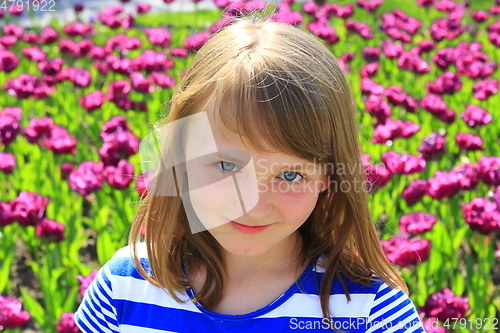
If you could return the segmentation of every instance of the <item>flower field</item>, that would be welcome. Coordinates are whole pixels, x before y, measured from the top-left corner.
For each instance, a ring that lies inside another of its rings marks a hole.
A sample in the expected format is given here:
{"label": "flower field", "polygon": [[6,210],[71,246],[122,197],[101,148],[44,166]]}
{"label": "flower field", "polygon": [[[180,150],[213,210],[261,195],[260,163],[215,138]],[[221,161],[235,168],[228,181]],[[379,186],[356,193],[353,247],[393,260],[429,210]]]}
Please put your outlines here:
{"label": "flower field", "polygon": [[339,59],[352,84],[356,98],[360,137],[364,155],[363,165],[369,184],[372,217],[380,230],[381,243],[388,258],[401,271],[428,332],[498,332],[500,328],[500,90],[500,1],[405,0],[337,1],[319,5],[311,1],[296,3],[292,0],[267,4],[258,0],[245,1],[213,0],[218,10],[189,13],[169,13],[169,0],[165,0],[165,13],[151,13],[147,4],[122,1],[101,11],[94,22],[55,23],[44,28],[22,28],[10,22],[13,15],[30,15],[15,8],[0,8],[0,332],[78,332],[72,317],[96,271],[120,248],[126,245],[129,230],[141,196],[146,194],[138,151],[140,141],[152,131],[152,124],[168,112],[168,101],[193,55],[216,30],[237,16],[258,10],[274,20],[299,26],[315,34]]}

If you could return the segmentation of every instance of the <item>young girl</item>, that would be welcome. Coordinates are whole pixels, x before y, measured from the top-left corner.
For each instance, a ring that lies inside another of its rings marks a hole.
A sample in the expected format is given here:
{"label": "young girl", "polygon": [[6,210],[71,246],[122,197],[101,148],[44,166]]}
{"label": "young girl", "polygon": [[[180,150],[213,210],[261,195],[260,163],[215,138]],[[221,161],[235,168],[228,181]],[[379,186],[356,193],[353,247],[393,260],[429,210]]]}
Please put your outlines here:
{"label": "young girl", "polygon": [[336,59],[327,48],[311,35],[291,25],[244,18],[220,30],[199,50],[172,100],[170,112],[157,131],[160,137],[161,160],[147,186],[149,193],[142,201],[130,234],[130,246],[119,251],[101,270],[89,288],[76,314],[76,322],[83,332],[290,332],[299,330],[349,332],[424,332],[414,305],[407,296],[406,285],[386,259],[380,247],[376,229],[370,219],[355,118],[355,106],[349,85]]}

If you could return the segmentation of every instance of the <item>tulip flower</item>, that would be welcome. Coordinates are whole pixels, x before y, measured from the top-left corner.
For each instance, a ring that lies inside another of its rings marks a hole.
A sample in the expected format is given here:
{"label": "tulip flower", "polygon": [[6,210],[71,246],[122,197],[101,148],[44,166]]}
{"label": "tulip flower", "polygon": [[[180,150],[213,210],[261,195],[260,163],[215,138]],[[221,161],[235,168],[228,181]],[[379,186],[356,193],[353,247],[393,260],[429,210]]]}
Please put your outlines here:
{"label": "tulip flower", "polygon": [[9,51],[1,50],[0,51],[0,71],[4,72],[9,73],[16,69],[19,63],[19,58],[13,53]]}
{"label": "tulip flower", "polygon": [[404,49],[402,45],[393,43],[390,39],[385,39],[382,43],[382,51],[384,55],[388,58],[397,58],[403,53]]}
{"label": "tulip flower", "polygon": [[423,140],[422,145],[418,149],[424,159],[427,161],[440,159],[447,150],[445,136],[440,134],[437,132],[433,132]]}
{"label": "tulip flower", "polygon": [[11,224],[14,222],[10,215],[11,209],[9,204],[4,202],[1,202],[0,200],[0,227],[6,226]]}
{"label": "tulip flower", "polygon": [[479,81],[475,83],[474,83],[473,87],[474,97],[478,99],[483,100],[487,99],[491,96],[499,92],[499,83],[497,79],[484,79],[486,80]]}
{"label": "tulip flower", "polygon": [[479,176],[482,181],[488,185],[495,186],[500,186],[500,157],[492,156],[491,157],[487,156],[482,156],[478,162],[478,166]]}
{"label": "tulip flower", "polygon": [[471,11],[471,16],[475,22],[480,23],[484,22],[485,21],[489,18],[489,16],[488,12],[481,10]]}
{"label": "tulip flower", "polygon": [[436,9],[443,12],[450,13],[456,10],[458,6],[458,3],[451,0],[439,0],[441,1],[437,1],[434,6],[435,6]]}
{"label": "tulip flower", "polygon": [[368,78],[363,78],[361,82],[361,89],[364,94],[370,94],[381,95],[386,90],[381,85]]}
{"label": "tulip flower", "polygon": [[169,59],[165,53],[159,52],[149,49],[147,49],[140,55],[136,58],[132,60],[132,66],[135,71],[145,71],[149,73],[156,71],[160,72],[164,72],[173,67],[175,63],[170,59]]}
{"label": "tulip flower", "polygon": [[35,227],[36,235],[41,238],[45,238],[53,240],[55,242],[61,242],[64,238],[65,226],[60,223],[56,221],[44,218],[38,222]]}
{"label": "tulip flower", "polygon": [[372,164],[368,162],[363,163],[365,177],[369,185],[367,187],[368,192],[371,193],[383,187],[391,180],[392,174],[384,165],[380,164]]}
{"label": "tulip flower", "polygon": [[371,141],[375,143],[379,143],[381,144],[389,142],[387,141],[392,141],[398,138],[408,138],[412,136],[420,130],[420,125],[416,124],[409,120],[403,122],[398,119],[393,121],[393,120],[388,119],[385,124],[380,124],[376,126],[374,132],[374,136]]}
{"label": "tulip flower", "polygon": [[192,52],[198,51],[206,42],[210,37],[210,34],[207,32],[200,32],[188,37],[184,40],[183,47]]}
{"label": "tulip flower", "polygon": [[26,191],[21,191],[16,198],[9,202],[10,208],[10,217],[13,222],[18,222],[22,226],[27,226],[31,225],[34,226],[39,223],[41,219],[45,218],[45,210],[47,205],[50,201],[50,198],[41,196],[37,193],[30,192]]}
{"label": "tulip flower", "polygon": [[443,99],[439,95],[431,94],[426,95],[428,96],[423,97],[420,103],[422,108],[427,111],[436,116],[441,120],[447,123],[451,123],[455,121],[456,115],[454,111],[448,109]]}
{"label": "tulip flower", "polygon": [[429,7],[434,5],[434,0],[417,0],[417,5],[421,7]]}
{"label": "tulip flower", "polygon": [[77,13],[82,12],[84,8],[84,5],[80,3],[76,3],[74,6],[74,11]]}
{"label": "tulip flower", "polygon": [[131,84],[132,89],[142,93],[150,93],[154,92],[155,88],[153,84],[151,84],[150,80],[144,76],[141,72],[134,72],[130,74]]}
{"label": "tulip flower", "polygon": [[300,26],[303,20],[302,14],[297,11],[293,11],[290,6],[284,2],[280,2],[276,7],[277,11],[276,11],[268,16],[269,20],[276,22],[286,23],[292,25],[296,26]]}
{"label": "tulip flower", "polygon": [[382,155],[382,161],[391,172],[397,174],[411,174],[421,172],[425,169],[426,165],[426,161],[422,158],[414,155],[406,154],[400,155],[393,151],[388,151]]}
{"label": "tulip flower", "polygon": [[41,61],[38,65],[39,70],[44,74],[53,76],[59,74],[61,71],[64,64],[64,62],[62,58],[58,57],[52,59]]}
{"label": "tulip flower", "polygon": [[496,203],[484,198],[477,197],[472,199],[469,203],[462,205],[462,216],[471,229],[483,234],[488,235],[500,231],[500,208]]}
{"label": "tulip flower", "polygon": [[171,42],[171,34],[168,30],[161,28],[149,28],[145,30],[147,37],[149,41],[152,45],[159,46],[163,48],[170,46]]}
{"label": "tulip flower", "polygon": [[151,72],[151,77],[154,83],[160,87],[165,88],[172,88],[175,84],[175,79],[172,77],[167,75],[160,72],[153,72],[152,74]]}
{"label": "tulip flower", "polygon": [[[335,4],[330,4],[330,8],[333,15],[337,17],[342,19],[346,19],[354,15],[354,9],[353,5],[349,3],[344,6],[340,6],[334,3]],[[326,7],[329,4],[325,4]]]}
{"label": "tulip flower", "polygon": [[437,217],[433,214],[422,212],[414,212],[412,213],[403,215],[399,221],[399,229],[403,235],[418,235],[431,230],[437,221]]}
{"label": "tulip flower", "polygon": [[365,65],[360,71],[360,76],[363,77],[372,77],[376,75],[379,68],[379,64],[377,62],[373,62]]}
{"label": "tulip flower", "polygon": [[8,24],[3,27],[4,36],[5,35],[10,36],[14,36],[19,38],[23,35],[24,31],[24,28],[16,25],[14,24]]}
{"label": "tulip flower", "polygon": [[465,163],[465,164],[455,167],[452,171],[457,174],[458,180],[459,180],[460,190],[465,190],[469,191],[475,189],[479,181],[479,172],[478,168],[474,165],[469,163]]}
{"label": "tulip flower", "polygon": [[380,58],[380,49],[377,47],[364,47],[362,50],[362,55],[364,59],[368,62],[375,62],[379,60]]}
{"label": "tulip flower", "polygon": [[[147,183],[148,177],[150,180],[154,172],[148,171],[145,172],[138,175],[135,188],[138,193],[142,197],[146,196],[148,193],[147,187]],[[1,208],[0,206],[0,226],[1,224]]]}
{"label": "tulip flower", "polygon": [[327,20],[326,18],[319,18],[307,23],[306,27],[309,31],[317,37],[325,41],[329,45],[335,44],[340,40],[334,29]]}
{"label": "tulip flower", "polygon": [[40,33],[40,37],[38,41],[38,44],[51,44],[58,40],[59,36],[58,32],[52,27],[44,27]]}
{"label": "tulip flower", "polygon": [[86,199],[90,199],[90,194],[97,191],[101,188],[104,179],[103,174],[103,162],[84,161],[75,169],[70,173],[68,180],[70,188],[74,191],[81,195]]}
{"label": "tulip flower", "polygon": [[471,104],[466,107],[465,112],[460,116],[463,120],[470,128],[474,128],[488,124],[492,121],[492,115],[486,110],[474,104]]}
{"label": "tulip flower", "polygon": [[460,149],[468,150],[472,151],[479,150],[484,150],[482,138],[480,136],[469,133],[464,133],[460,132],[459,134],[458,132],[455,138],[456,142]]}
{"label": "tulip flower", "polygon": [[20,131],[21,126],[19,121],[20,121],[22,113],[22,109],[18,107],[4,107],[0,112],[0,144],[4,145],[8,145],[14,141],[17,135]]}
{"label": "tulip flower", "polygon": [[75,323],[74,317],[74,313],[68,313],[66,312],[61,314],[61,317],[59,322],[57,326],[56,327],[56,331],[60,333],[78,333],[82,332],[80,330]]}
{"label": "tulip flower", "polygon": [[470,307],[468,303],[468,299],[460,296],[456,296],[451,290],[446,288],[429,295],[424,306],[419,309],[428,317],[435,317],[441,321],[445,321],[451,319],[465,318]]}
{"label": "tulip flower", "polygon": [[71,172],[74,168],[73,164],[72,164],[69,162],[65,162],[63,164],[62,163],[60,168],[61,174],[61,178],[66,180]]}
{"label": "tulip flower", "polygon": [[121,190],[127,188],[133,180],[134,172],[134,168],[132,164],[125,160],[120,160],[116,167],[111,165],[106,167],[103,174],[105,180],[109,183],[111,187]]}
{"label": "tulip flower", "polygon": [[0,46],[3,46],[3,48],[0,48],[1,49],[5,48],[6,49],[11,49],[17,43],[18,39],[16,36],[12,36],[6,35],[0,37]]}
{"label": "tulip flower", "polygon": [[93,26],[90,24],[85,24],[81,22],[75,22],[67,24],[63,27],[63,32],[69,36],[73,37],[80,36],[86,38],[90,37],[93,33]]}
{"label": "tulip flower", "polygon": [[368,24],[361,22],[357,22],[352,19],[348,19],[347,21],[346,19],[345,25],[348,31],[359,34],[364,40],[373,39],[374,36],[370,26]]}
{"label": "tulip flower", "polygon": [[399,58],[397,63],[399,68],[405,70],[409,70],[419,74],[429,73],[430,69],[430,65],[426,62],[417,54],[409,52],[403,52]]}
{"label": "tulip flower", "polygon": [[0,171],[6,174],[11,174],[16,165],[15,155],[8,153],[0,152]]}
{"label": "tulip flower", "polygon": [[407,203],[411,205],[419,201],[427,192],[429,188],[429,184],[427,180],[417,179],[415,179],[404,189],[402,193],[402,197]]}
{"label": "tulip flower", "polygon": [[369,1],[361,0],[357,0],[356,2],[357,6],[364,9],[368,12],[370,13],[374,13],[383,3],[383,0],[373,0]]}
{"label": "tulip flower", "polygon": [[409,238],[402,236],[394,235],[391,239],[379,241],[387,258],[391,263],[396,264],[402,267],[408,267],[428,260],[431,248],[431,243],[429,240],[417,238]]}
{"label": "tulip flower", "polygon": [[137,3],[136,9],[138,14],[141,14],[149,12],[151,9],[151,8],[150,4],[146,3],[139,3],[138,5]]}
{"label": "tulip flower", "polygon": [[4,296],[0,293],[0,328],[7,330],[19,328],[24,325],[31,320],[30,315],[28,311],[22,310],[22,305],[16,298],[8,296]]}
{"label": "tulip flower", "polygon": [[453,94],[458,91],[462,88],[462,81],[459,76],[455,73],[451,72],[446,72],[439,76],[436,81],[427,83],[427,90],[429,93],[442,95],[443,94]]}
{"label": "tulip flower", "polygon": [[377,122],[381,124],[385,124],[390,118],[391,114],[391,108],[389,105],[381,95],[371,94],[364,102],[367,111],[371,113],[373,117],[377,120]]}
{"label": "tulip flower", "polygon": [[83,96],[79,99],[79,103],[87,112],[91,112],[101,107],[105,101],[106,97],[104,93],[102,91],[98,90]]}
{"label": "tulip flower", "polygon": [[83,298],[86,291],[90,285],[97,275],[98,274],[98,270],[93,270],[89,275],[85,277],[86,276],[79,275],[76,277],[79,281],[80,283],[79,290],[79,294],[81,298]]}
{"label": "tulip flower", "polygon": [[39,62],[45,60],[47,55],[40,48],[36,47],[31,47],[33,48],[22,48],[21,50],[24,56],[31,61]]}
{"label": "tulip flower", "polygon": [[432,198],[436,200],[440,200],[446,197],[451,197],[458,193],[460,189],[460,183],[458,178],[458,174],[454,172],[441,171],[437,171],[432,178],[428,179],[428,185],[427,194]]}

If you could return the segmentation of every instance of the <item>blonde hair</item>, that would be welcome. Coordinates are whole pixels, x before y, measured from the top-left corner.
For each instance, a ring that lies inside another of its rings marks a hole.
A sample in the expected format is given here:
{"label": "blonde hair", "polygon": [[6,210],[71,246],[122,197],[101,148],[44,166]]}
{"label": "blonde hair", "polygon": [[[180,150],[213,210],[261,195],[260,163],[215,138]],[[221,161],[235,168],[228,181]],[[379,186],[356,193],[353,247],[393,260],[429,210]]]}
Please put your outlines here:
{"label": "blonde hair", "polygon": [[[220,30],[198,51],[172,99],[170,113],[160,124],[170,123],[201,111],[208,102],[212,103],[221,128],[235,132],[246,138],[255,147],[262,150],[257,139],[262,139],[272,147],[298,157],[339,167],[356,166],[347,172],[334,172],[330,177],[330,184],[364,184],[365,178],[363,173],[354,104],[351,88],[336,59],[328,49],[310,34],[294,26],[252,18],[243,18]],[[333,278],[338,278],[349,301],[350,296],[342,277],[367,285],[373,281],[375,275],[392,287],[408,291],[405,283],[387,260],[380,246],[377,230],[371,221],[366,190],[352,188],[348,191],[328,191],[321,194],[312,213],[299,229],[304,241],[299,260],[304,263],[314,261],[320,256],[325,272],[319,289],[322,312],[325,318],[330,318],[329,299]],[[142,200],[133,224],[129,240],[134,262],[142,276],[155,285],[165,289],[180,303],[180,298],[175,294],[190,285],[183,269],[206,268],[206,281],[196,297],[208,309],[214,309],[221,300],[225,284],[225,270],[219,245],[208,231],[192,233],[180,196],[159,196],[149,193]],[[140,263],[137,251],[143,227],[149,261],[153,276],[149,275]],[[165,181],[164,186],[174,186],[173,181]]]}

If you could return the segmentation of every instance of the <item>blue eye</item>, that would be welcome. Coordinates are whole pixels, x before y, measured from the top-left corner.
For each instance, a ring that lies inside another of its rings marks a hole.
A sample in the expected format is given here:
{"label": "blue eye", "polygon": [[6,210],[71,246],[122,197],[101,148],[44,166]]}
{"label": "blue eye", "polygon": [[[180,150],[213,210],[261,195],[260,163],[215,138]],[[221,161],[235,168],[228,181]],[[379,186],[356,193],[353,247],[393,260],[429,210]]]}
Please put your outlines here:
{"label": "blue eye", "polygon": [[[281,174],[285,177],[282,179],[292,182],[297,182],[306,177],[297,172],[292,171],[288,171]],[[295,181],[292,180],[298,176],[302,177],[299,180]]]}
{"label": "blue eye", "polygon": [[230,172],[234,172],[239,170],[233,170],[234,167],[239,168],[234,163],[223,161],[219,161],[221,162],[216,163],[223,171]]}

